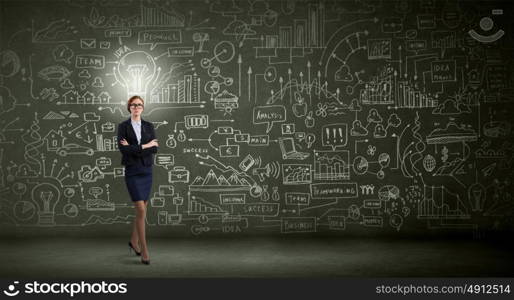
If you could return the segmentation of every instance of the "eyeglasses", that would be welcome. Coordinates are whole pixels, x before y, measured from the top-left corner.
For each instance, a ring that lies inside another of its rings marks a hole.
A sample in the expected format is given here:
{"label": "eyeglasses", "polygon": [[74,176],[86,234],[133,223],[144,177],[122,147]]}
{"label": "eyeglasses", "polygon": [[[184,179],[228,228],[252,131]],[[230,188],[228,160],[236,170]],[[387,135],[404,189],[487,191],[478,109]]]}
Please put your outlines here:
{"label": "eyeglasses", "polygon": [[138,108],[139,107],[143,108],[144,106],[144,105],[139,103],[137,104],[130,104],[130,107],[134,108]]}

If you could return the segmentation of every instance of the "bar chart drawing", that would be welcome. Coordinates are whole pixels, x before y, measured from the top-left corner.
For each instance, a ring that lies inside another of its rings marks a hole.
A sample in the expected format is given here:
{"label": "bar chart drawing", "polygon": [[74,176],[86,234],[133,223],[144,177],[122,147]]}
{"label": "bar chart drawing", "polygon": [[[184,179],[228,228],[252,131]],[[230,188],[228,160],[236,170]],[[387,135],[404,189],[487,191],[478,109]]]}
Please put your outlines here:
{"label": "bar chart drawing", "polygon": [[199,215],[216,214],[225,214],[225,211],[219,206],[215,205],[204,199],[200,197],[195,196],[191,196],[191,198],[189,202],[188,212],[190,215],[201,214]]}
{"label": "bar chart drawing", "polygon": [[424,199],[418,204],[418,219],[465,219],[469,218],[466,208],[459,195],[452,193],[444,186],[424,186]]}
{"label": "bar chart drawing", "polygon": [[165,87],[151,95],[151,103],[174,103],[183,104],[200,103],[200,89],[201,81],[199,76],[195,73],[192,75],[184,75],[183,78],[176,83],[170,83]]}
{"label": "bar chart drawing", "polygon": [[407,81],[399,81],[395,84],[396,94],[396,101],[395,106],[401,108],[426,108],[437,107],[439,101],[433,97],[422,92],[415,88]]}
{"label": "bar chart drawing", "polygon": [[333,181],[336,180],[350,180],[349,152],[345,150],[343,151],[314,151],[314,180],[320,180],[318,181],[327,180]]}
{"label": "bar chart drawing", "polygon": [[185,17],[181,15],[176,12],[172,9],[168,8],[156,7],[148,7],[144,6],[142,0],[141,5],[141,25],[147,27],[183,27],[184,25]]}
{"label": "bar chart drawing", "polygon": [[295,19],[293,26],[280,26],[278,29],[278,34],[269,34],[265,35],[265,44],[261,47],[266,48],[323,48],[325,45],[325,9],[323,4],[309,4],[308,9],[308,17],[305,19]]}
{"label": "bar chart drawing", "polygon": [[457,44],[457,42],[455,32],[445,31],[435,31],[431,33],[432,43],[432,48],[447,49],[452,48],[450,49],[456,48]]}
{"label": "bar chart drawing", "polygon": [[118,151],[118,148],[117,137],[115,136],[108,138],[104,138],[102,134],[97,134],[96,137],[96,151],[101,152]]}

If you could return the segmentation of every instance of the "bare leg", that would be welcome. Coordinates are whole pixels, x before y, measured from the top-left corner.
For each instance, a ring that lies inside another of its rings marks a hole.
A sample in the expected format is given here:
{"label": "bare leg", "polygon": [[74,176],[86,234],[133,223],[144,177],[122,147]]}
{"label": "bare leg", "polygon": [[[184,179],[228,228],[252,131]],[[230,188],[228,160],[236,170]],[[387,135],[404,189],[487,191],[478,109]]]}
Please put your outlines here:
{"label": "bare leg", "polygon": [[146,214],[146,202],[144,201],[137,201],[135,202],[136,206],[136,217],[135,222],[139,239],[139,240],[141,247],[142,259],[147,260],[149,260],[149,255],[146,240],[145,228]]}
{"label": "bare leg", "polygon": [[130,240],[137,252],[140,252],[140,247],[141,247],[139,243],[139,237],[137,229],[137,226],[136,217],[133,222],[133,229],[131,234],[131,238]]}

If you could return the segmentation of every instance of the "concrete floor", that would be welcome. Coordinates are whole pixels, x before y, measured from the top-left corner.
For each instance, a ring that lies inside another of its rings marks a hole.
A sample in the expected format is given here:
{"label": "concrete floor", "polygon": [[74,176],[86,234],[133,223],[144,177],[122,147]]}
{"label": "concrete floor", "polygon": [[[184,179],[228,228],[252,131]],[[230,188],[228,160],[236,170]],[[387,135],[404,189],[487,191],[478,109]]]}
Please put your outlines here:
{"label": "concrete floor", "polygon": [[491,277],[512,277],[514,273],[513,247],[479,241],[449,240],[428,241],[403,239],[339,238],[242,237],[226,238],[154,238],[150,239],[151,266],[142,265],[134,254],[128,254],[127,240],[118,238],[0,238],[0,278],[124,278],[161,277],[165,278],[208,277],[264,277],[268,278],[287,277]]}

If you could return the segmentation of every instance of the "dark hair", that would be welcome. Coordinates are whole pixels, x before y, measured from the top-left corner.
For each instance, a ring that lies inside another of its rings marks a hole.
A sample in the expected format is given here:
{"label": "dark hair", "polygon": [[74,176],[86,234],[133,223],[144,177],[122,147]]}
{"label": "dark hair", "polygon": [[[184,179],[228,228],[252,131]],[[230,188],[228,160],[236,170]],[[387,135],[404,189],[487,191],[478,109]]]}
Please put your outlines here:
{"label": "dark hair", "polygon": [[143,100],[140,96],[136,95],[133,95],[135,96],[130,97],[127,102],[127,109],[129,113],[130,111],[130,107],[133,101],[137,99],[141,100],[143,103],[144,106],[144,98]]}

